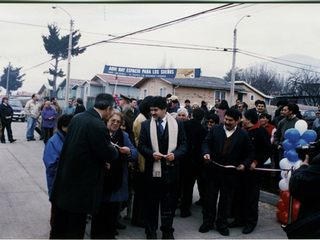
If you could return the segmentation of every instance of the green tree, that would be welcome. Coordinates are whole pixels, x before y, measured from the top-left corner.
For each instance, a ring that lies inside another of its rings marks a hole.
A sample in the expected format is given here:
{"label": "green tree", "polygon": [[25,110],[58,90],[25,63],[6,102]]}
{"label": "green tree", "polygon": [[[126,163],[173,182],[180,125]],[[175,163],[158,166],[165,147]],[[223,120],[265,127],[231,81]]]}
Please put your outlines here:
{"label": "green tree", "polygon": [[[49,84],[53,87],[53,95],[56,96],[56,85],[57,77],[64,77],[65,75],[61,67],[58,71],[59,66],[59,62],[68,58],[69,34],[64,36],[60,36],[60,30],[56,24],[48,24],[49,36],[42,35],[43,43],[44,41],[44,46],[48,54],[50,54],[55,63],[51,65],[54,67],[44,72],[49,74],[52,75],[52,79],[48,79]],[[72,44],[71,55],[76,56],[84,52],[87,48],[82,48],[77,45],[81,37],[81,35],[78,30],[72,32]]]}
{"label": "green tree", "polygon": [[[22,87],[24,79],[21,79],[26,75],[24,74],[20,75],[20,71],[22,67],[18,68],[14,68],[14,67],[10,65],[9,74],[9,82],[8,89],[5,90],[9,91],[9,95],[12,91],[15,91]],[[3,69],[3,74],[1,77],[0,86],[3,86],[1,87],[6,88],[7,86],[7,81],[8,67],[7,67]]]}

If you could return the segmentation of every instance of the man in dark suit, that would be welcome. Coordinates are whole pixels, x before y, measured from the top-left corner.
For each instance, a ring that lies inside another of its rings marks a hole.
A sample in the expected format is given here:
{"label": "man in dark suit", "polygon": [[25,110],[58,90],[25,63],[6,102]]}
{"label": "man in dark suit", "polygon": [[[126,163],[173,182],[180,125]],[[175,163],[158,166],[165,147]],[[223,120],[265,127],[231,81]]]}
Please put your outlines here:
{"label": "man in dark suit", "polygon": [[84,238],[87,214],[98,214],[102,193],[106,163],[110,163],[118,157],[118,150],[111,144],[109,132],[106,125],[101,121],[108,119],[113,109],[114,103],[114,99],[110,94],[102,93],[96,97],[94,107],[81,114],[75,116],[70,123],[68,127],[68,132],[62,150],[57,171],[55,180],[53,184],[50,200],[54,207],[54,215],[52,231],[50,238],[76,238],[80,239]]}
{"label": "man in dark suit", "polygon": [[146,158],[145,167],[145,192],[146,202],[145,200],[146,226],[145,231],[148,239],[157,238],[156,232],[158,227],[159,204],[161,201],[161,219],[162,223],[160,228],[163,233],[162,239],[173,239],[174,228],[172,227],[175,207],[175,194],[179,177],[179,168],[180,162],[187,150],[187,143],[184,129],[182,121],[172,118],[171,115],[166,113],[167,109],[166,99],[160,96],[152,98],[150,110],[152,115],[151,119],[142,122],[139,142],[138,146],[140,153]]}
{"label": "man in dark suit", "polygon": [[13,110],[11,106],[8,103],[8,99],[7,97],[3,97],[2,99],[2,103],[0,106],[0,115],[1,119],[2,127],[1,143],[5,143],[5,139],[4,130],[7,129],[8,140],[12,143],[16,141],[16,139],[13,139],[11,126],[13,114]]}
{"label": "man in dark suit", "polygon": [[[205,116],[205,112],[202,108],[192,109],[191,119],[183,122],[186,134],[188,145],[188,149],[186,155],[185,155],[183,164],[181,164],[180,183],[179,181],[178,196],[176,197],[181,197],[180,206],[180,217],[184,218],[190,216],[191,214],[190,208],[192,204],[193,194],[193,190],[196,178],[197,179],[199,192],[201,198],[204,199],[203,182],[203,178],[202,173],[204,162],[202,154],[202,144],[208,132],[201,123]],[[181,195],[179,194],[181,190]]]}
{"label": "man in dark suit", "polygon": [[[227,217],[229,216],[233,195],[238,178],[238,171],[243,171],[249,168],[254,159],[255,153],[254,148],[248,135],[245,131],[237,126],[240,119],[240,113],[237,109],[231,108],[226,111],[224,121],[224,125],[217,125],[213,126],[204,141],[202,149],[203,157],[206,163],[204,170],[204,178],[206,191],[205,200],[203,206],[203,223],[198,231],[203,233],[207,232],[214,227],[214,222],[216,225],[218,230],[221,235],[228,236],[229,234]],[[214,164],[212,161],[222,165],[232,165],[236,167],[236,169],[230,169]],[[216,206],[219,193],[220,194],[217,221],[216,218]]]}

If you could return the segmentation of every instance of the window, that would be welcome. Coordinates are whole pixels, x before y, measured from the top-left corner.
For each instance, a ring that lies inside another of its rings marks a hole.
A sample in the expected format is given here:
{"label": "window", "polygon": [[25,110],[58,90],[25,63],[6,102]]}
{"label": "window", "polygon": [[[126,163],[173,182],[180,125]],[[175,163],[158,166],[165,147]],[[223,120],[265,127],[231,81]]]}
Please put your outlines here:
{"label": "window", "polygon": [[226,92],[224,91],[217,91],[216,89],[215,94],[215,100],[217,98],[221,100],[219,101],[223,100],[226,100]]}
{"label": "window", "polygon": [[165,87],[161,88],[160,89],[160,96],[162,97],[166,97],[167,93],[167,88]]}
{"label": "window", "polygon": [[250,101],[254,101],[255,98],[254,95],[251,94],[250,99]]}
{"label": "window", "polygon": [[141,99],[144,99],[147,95],[147,89],[142,89],[141,95]]}

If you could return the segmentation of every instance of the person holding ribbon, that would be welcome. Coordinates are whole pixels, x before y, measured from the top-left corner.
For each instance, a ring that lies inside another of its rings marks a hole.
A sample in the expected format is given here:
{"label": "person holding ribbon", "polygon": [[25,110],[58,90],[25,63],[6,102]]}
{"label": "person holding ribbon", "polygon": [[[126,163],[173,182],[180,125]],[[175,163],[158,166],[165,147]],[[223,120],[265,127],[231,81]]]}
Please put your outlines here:
{"label": "person holding ribbon", "polygon": [[245,170],[244,172],[240,174],[238,185],[236,189],[233,202],[236,204],[236,219],[228,225],[230,228],[235,227],[244,227],[242,234],[250,234],[256,226],[258,222],[258,207],[260,192],[260,186],[262,178],[262,171],[254,171],[255,167],[263,168],[263,164],[271,157],[272,149],[269,132],[265,127],[263,127],[258,119],[258,113],[254,109],[250,109],[245,111],[242,117],[243,129],[247,131],[251,140],[255,150],[255,154],[253,163],[251,163],[250,168]]}
{"label": "person holding ribbon", "polygon": [[[212,229],[216,223],[217,229],[222,236],[229,236],[228,223],[227,218],[230,214],[231,203],[238,178],[239,172],[249,169],[254,159],[255,154],[254,149],[248,134],[242,129],[237,126],[241,115],[239,111],[235,108],[231,108],[226,111],[224,117],[224,124],[214,125],[203,142],[202,151],[203,157],[206,163],[204,167],[205,199],[202,212],[203,214],[203,224],[199,227],[199,232],[205,233]],[[217,221],[216,219],[216,207],[219,194],[220,193],[218,211]]]}
{"label": "person holding ribbon", "polygon": [[164,97],[157,96],[152,98],[150,110],[152,118],[142,122],[139,142],[138,146],[139,152],[146,158],[145,167],[145,226],[145,231],[147,239],[157,239],[156,231],[158,227],[159,203],[161,203],[161,219],[162,223],[160,228],[163,233],[162,239],[173,239],[173,221],[175,210],[175,194],[179,179],[179,174],[180,162],[187,150],[187,142],[183,122],[172,117],[167,112],[167,103]]}

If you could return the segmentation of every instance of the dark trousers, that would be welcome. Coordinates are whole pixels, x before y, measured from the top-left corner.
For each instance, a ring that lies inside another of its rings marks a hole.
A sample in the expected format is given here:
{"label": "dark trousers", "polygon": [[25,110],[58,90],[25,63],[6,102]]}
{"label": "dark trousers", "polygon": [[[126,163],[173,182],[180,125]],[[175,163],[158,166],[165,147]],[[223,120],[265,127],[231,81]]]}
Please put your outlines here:
{"label": "dark trousers", "polygon": [[115,235],[116,227],[118,220],[118,214],[120,207],[121,202],[109,202],[107,203],[102,203],[100,204],[99,213],[98,215],[92,215],[91,228],[91,239],[115,239]]}
{"label": "dark trousers", "polygon": [[239,180],[239,184],[236,189],[235,193],[236,213],[236,219],[239,223],[252,228],[255,228],[258,222],[258,208],[260,192],[261,176],[261,172],[255,171],[245,171],[241,176]]}
{"label": "dark trousers", "polygon": [[146,234],[156,233],[158,227],[159,211],[159,202],[161,206],[160,210],[161,214],[161,226],[160,228],[162,232],[171,233],[175,232],[173,226],[172,228],[175,208],[175,195],[178,182],[172,182],[170,183],[166,182],[161,178],[152,177],[147,179],[145,208],[145,216],[146,220],[145,222],[146,226],[145,231]]}
{"label": "dark trousers", "polygon": [[182,213],[180,214],[189,212],[192,204],[193,196],[193,190],[195,182],[195,177],[189,176],[191,177],[184,177],[180,178],[179,185],[177,193],[178,194],[177,197],[178,199],[180,196],[180,212]]}
{"label": "dark trousers", "polygon": [[203,201],[205,198],[205,186],[203,174],[203,164],[202,166],[197,168],[197,173],[196,177],[197,183],[200,199]]}
{"label": "dark trousers", "polygon": [[132,224],[136,226],[143,227],[145,227],[145,201],[144,203],[145,198],[144,197],[145,191],[144,183],[145,185],[144,174],[145,173],[135,172],[133,170],[134,176],[133,184],[134,196],[133,200],[132,219]]}
{"label": "dark trousers", "polygon": [[44,143],[46,143],[49,139],[50,138],[53,136],[53,128],[48,128],[44,127]]}
{"label": "dark trousers", "polygon": [[4,132],[5,134],[5,129],[7,129],[7,134],[9,142],[10,141],[14,140],[13,139],[11,126],[11,122],[8,123],[2,122],[2,129],[1,142],[5,142],[5,137]]}
{"label": "dark trousers", "polygon": [[57,206],[54,206],[54,215],[51,234],[50,239],[83,239],[85,234],[86,222],[86,220],[87,214],[75,213],[71,213],[73,212],[66,211]]}
{"label": "dark trousers", "polygon": [[[233,187],[226,183],[226,179],[222,176],[216,176],[214,179],[210,178],[206,179],[205,184],[206,193],[205,197],[202,211],[203,215],[203,225],[210,226],[214,227],[214,222],[218,228],[227,228],[228,223],[227,219],[230,213],[231,205],[232,200],[234,192],[234,187]],[[218,210],[217,220],[215,221],[216,217],[216,207],[219,194],[220,193],[219,201]]]}

